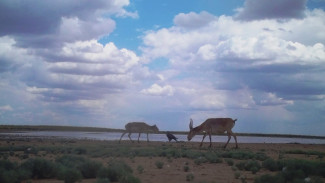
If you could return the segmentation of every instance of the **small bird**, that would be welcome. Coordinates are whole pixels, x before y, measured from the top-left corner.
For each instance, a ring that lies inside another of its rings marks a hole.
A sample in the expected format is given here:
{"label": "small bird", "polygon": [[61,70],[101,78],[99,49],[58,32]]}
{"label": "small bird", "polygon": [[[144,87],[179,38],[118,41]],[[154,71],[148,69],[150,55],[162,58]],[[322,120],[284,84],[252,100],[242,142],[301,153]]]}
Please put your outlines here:
{"label": "small bird", "polygon": [[169,132],[167,132],[166,135],[170,143],[171,140],[175,140],[177,143],[177,138],[172,134]]}

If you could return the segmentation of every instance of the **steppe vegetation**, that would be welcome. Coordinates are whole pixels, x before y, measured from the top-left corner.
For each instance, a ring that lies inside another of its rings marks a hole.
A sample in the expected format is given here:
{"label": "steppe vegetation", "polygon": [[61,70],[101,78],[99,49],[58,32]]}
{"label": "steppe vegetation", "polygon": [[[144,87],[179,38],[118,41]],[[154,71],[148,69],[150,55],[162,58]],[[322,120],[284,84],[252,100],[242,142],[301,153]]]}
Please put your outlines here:
{"label": "steppe vegetation", "polygon": [[[116,141],[88,141],[60,139],[2,139],[0,149],[0,182],[7,183],[27,181],[32,182],[51,180],[56,180],[63,182],[119,182],[123,183],[142,182],[166,182],[167,178],[169,182],[229,182],[267,182],[324,182],[325,168],[324,154],[325,150],[320,147],[311,149],[314,145],[284,144],[291,148],[281,148],[264,146],[257,144],[261,148],[253,148],[249,145],[237,149],[233,147],[228,149],[218,148],[198,148],[196,143],[176,143],[154,142],[150,143],[144,142],[139,143],[124,142],[120,144]],[[218,171],[224,171],[221,175]]]}

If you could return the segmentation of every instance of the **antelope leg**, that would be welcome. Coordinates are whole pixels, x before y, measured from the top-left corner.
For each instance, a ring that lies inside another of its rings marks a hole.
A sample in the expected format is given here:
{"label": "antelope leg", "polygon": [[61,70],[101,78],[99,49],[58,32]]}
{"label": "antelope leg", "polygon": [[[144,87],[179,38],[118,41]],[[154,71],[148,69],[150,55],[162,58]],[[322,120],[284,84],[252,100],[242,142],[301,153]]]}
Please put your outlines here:
{"label": "antelope leg", "polygon": [[202,139],[200,146],[201,147],[206,136],[206,133],[205,133]]}
{"label": "antelope leg", "polygon": [[139,144],[139,140],[141,133],[139,133],[138,138],[138,142]]}
{"label": "antelope leg", "polygon": [[133,142],[130,135],[132,134],[130,133],[129,132],[128,136],[131,142]]}
{"label": "antelope leg", "polygon": [[119,142],[120,143],[122,138],[126,133],[125,131],[121,136]]}
{"label": "antelope leg", "polygon": [[238,148],[237,139],[235,134],[233,134],[234,140],[235,138],[236,148]]}
{"label": "antelope leg", "polygon": [[228,140],[226,144],[225,143],[224,148],[226,148],[231,138],[231,134],[230,133],[226,133],[228,134]]}

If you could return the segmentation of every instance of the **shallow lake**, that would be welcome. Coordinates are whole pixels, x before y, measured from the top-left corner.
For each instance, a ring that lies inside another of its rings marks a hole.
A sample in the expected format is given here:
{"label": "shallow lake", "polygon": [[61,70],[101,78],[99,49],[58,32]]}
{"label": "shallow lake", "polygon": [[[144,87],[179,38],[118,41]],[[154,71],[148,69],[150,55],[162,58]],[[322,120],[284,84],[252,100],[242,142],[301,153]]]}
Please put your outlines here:
{"label": "shallow lake", "polygon": [[[73,132],[65,131],[23,131],[25,132],[4,133],[0,133],[1,136],[7,138],[13,138],[17,137],[22,138],[57,138],[76,139],[80,139],[103,140],[119,140],[122,133],[114,132],[81,132],[71,131]],[[238,143],[289,143],[312,144],[325,144],[325,139],[294,138],[274,137],[259,137],[237,136]],[[159,141],[164,142],[168,140],[165,134],[149,134],[149,141]],[[212,136],[212,142],[226,142],[228,136]],[[183,135],[175,134],[179,141],[187,141],[187,136]],[[190,141],[200,142],[202,139],[202,135],[197,135]],[[146,141],[146,134],[141,134],[140,141]],[[137,140],[139,134],[132,134],[131,137],[133,140]],[[123,140],[129,140],[126,133],[122,139]],[[205,142],[209,142],[209,138],[208,135],[205,139]],[[232,143],[235,142],[233,138],[229,141]]]}

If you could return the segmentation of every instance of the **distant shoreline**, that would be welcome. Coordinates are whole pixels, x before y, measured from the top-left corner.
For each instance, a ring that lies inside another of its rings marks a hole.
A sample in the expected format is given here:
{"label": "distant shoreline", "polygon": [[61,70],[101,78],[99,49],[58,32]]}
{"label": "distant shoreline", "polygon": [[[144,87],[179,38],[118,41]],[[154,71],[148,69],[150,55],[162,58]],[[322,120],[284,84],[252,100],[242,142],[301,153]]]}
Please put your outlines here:
{"label": "distant shoreline", "polygon": [[[28,131],[72,131],[93,132],[124,132],[124,129],[105,128],[95,127],[88,127],[66,126],[62,126],[40,125],[0,125],[0,132],[4,133]],[[252,133],[236,133],[238,137],[239,136],[245,136],[266,137],[277,137],[294,138],[298,138],[317,139],[325,139],[325,136],[300,135],[290,134],[272,134]],[[185,131],[170,131],[171,133],[176,134],[186,134],[189,132]],[[158,133],[162,134],[166,133],[166,131],[161,131]],[[217,134],[220,135],[226,135],[224,134]]]}

